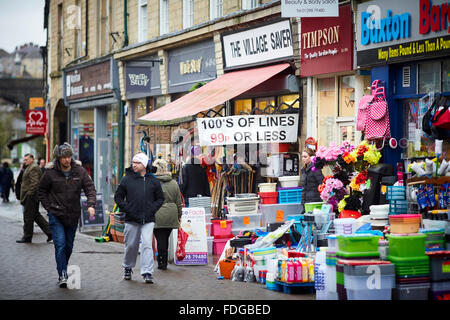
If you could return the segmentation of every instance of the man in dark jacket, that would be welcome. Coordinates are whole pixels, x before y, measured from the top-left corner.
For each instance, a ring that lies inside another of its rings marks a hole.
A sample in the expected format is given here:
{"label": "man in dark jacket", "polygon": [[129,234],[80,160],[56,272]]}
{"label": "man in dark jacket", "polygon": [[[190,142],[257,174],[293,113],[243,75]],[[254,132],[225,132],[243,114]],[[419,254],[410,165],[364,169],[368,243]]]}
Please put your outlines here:
{"label": "man in dark jacket", "polygon": [[23,157],[25,170],[22,177],[22,184],[20,190],[20,196],[19,198],[21,203],[24,207],[24,212],[23,221],[24,219],[23,237],[15,242],[19,243],[31,243],[33,235],[35,221],[37,224],[48,237],[47,242],[52,241],[52,235],[48,223],[39,211],[39,206],[38,191],[41,175],[41,171],[38,166],[34,161],[34,156],[31,154],[27,154]]}
{"label": "man in dark jacket", "polygon": [[3,202],[9,202],[9,199],[10,189],[13,189],[14,192],[14,178],[13,173],[9,166],[8,162],[4,162],[3,165],[3,175],[1,179],[2,188],[3,194],[2,193],[3,198]]}
{"label": "man in dark jacket", "polygon": [[182,174],[180,186],[180,190],[184,198],[186,206],[189,206],[189,197],[196,197],[199,195],[206,196],[210,196],[210,188],[207,175],[206,170],[201,164],[201,148],[197,146],[193,146],[191,152],[193,158],[189,159],[182,169]]}
{"label": "man in dark jacket", "polygon": [[125,218],[124,241],[125,246],[123,263],[125,280],[131,280],[131,276],[132,270],[135,266],[139,248],[139,242],[142,235],[142,246],[140,256],[140,272],[146,283],[153,283],[153,277],[154,263],[152,242],[155,222],[155,215],[162,205],[164,201],[164,195],[160,183],[150,171],[148,163],[149,159],[144,153],[138,153],[133,157],[131,170],[127,168],[127,173],[118,186],[114,199],[121,212],[125,213]]}
{"label": "man in dark jacket", "polygon": [[72,148],[67,142],[62,145],[56,146],[54,150],[55,161],[47,164],[45,172],[41,179],[38,192],[39,199],[44,207],[48,212],[50,229],[52,233],[55,249],[55,256],[59,278],[58,283],[61,288],[67,287],[67,266],[72,252],[75,235],[81,212],[81,206],[80,201],[82,188],[87,198],[88,210],[91,218],[95,217],[96,195],[95,185],[85,169],[81,166],[81,162],[72,160],[73,151]]}

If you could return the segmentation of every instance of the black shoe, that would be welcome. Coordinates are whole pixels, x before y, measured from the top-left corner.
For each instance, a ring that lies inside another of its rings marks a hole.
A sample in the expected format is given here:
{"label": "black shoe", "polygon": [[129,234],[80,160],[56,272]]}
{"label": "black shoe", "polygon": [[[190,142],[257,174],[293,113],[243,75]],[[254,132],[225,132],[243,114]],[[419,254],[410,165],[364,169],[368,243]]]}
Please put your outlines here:
{"label": "black shoe", "polygon": [[48,237],[46,241],[47,241],[48,244],[49,242],[53,241],[52,235],[50,235],[52,234],[48,235]]}
{"label": "black shoe", "polygon": [[125,268],[124,271],[124,277],[123,275],[124,280],[131,280],[132,269],[130,268]]}
{"label": "black shoe", "polygon": [[16,239],[16,243],[30,243],[32,242],[31,239],[21,238],[23,239],[17,240]]}
{"label": "black shoe", "polygon": [[143,276],[145,283],[152,283],[150,284],[154,283],[153,279],[151,274],[147,273],[148,274],[144,274]]}
{"label": "black shoe", "polygon": [[67,288],[67,284],[68,278],[67,273],[64,271],[63,271],[61,276],[58,279],[58,284],[60,288]]}

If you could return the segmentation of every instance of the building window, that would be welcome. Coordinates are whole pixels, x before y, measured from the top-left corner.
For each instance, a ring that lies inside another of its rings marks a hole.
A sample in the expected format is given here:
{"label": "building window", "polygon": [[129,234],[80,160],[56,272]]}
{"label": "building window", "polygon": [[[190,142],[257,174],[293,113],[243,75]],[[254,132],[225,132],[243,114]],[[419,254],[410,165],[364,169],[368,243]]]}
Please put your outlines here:
{"label": "building window", "polygon": [[223,13],[223,0],[210,0],[210,20],[213,20],[222,17]]}
{"label": "building window", "polygon": [[450,60],[448,59],[444,61],[443,60],[442,75],[442,92],[449,92],[450,90]]}
{"label": "building window", "polygon": [[139,15],[138,20],[139,20],[138,29],[138,41],[141,42],[146,40],[147,38],[147,0],[139,0],[139,6],[138,10]]}
{"label": "building window", "polygon": [[246,114],[251,114],[252,108],[252,99],[241,99],[239,100],[235,100],[234,103],[234,114],[236,115],[240,115],[241,113]]}
{"label": "building window", "polygon": [[339,96],[338,113],[338,117],[355,117],[355,83],[356,81],[355,76],[340,76],[339,79]]}
{"label": "building window", "polygon": [[438,60],[438,62],[430,62],[420,63],[418,66],[418,70],[419,94],[427,94],[430,92],[440,91],[441,68],[441,64]]}
{"label": "building window", "polygon": [[189,27],[193,26],[194,16],[194,1],[192,0],[183,0],[183,29],[189,28]]}
{"label": "building window", "polygon": [[75,20],[74,31],[75,29],[75,58],[77,58],[81,56],[81,11],[80,0],[76,0],[75,6],[74,9],[76,16],[74,20]]}
{"label": "building window", "polygon": [[317,101],[317,137],[319,145],[324,145],[328,146],[330,142],[336,142],[335,131],[336,116],[335,99],[336,92],[335,77],[319,79],[317,81],[318,86]]}
{"label": "building window", "polygon": [[242,8],[243,10],[247,10],[255,8],[259,5],[259,0],[242,0]]}
{"label": "building window", "polygon": [[279,96],[278,99],[278,104],[279,110],[284,110],[289,108],[293,108],[298,109],[299,107],[299,94],[290,94],[292,95],[287,95]]}
{"label": "building window", "polygon": [[160,0],[160,36],[169,32],[169,0]]}
{"label": "building window", "polygon": [[63,5],[62,3],[58,5],[58,40],[57,44],[58,58],[58,69],[62,68],[64,58],[63,53],[64,42],[63,41],[64,24],[63,9]]}

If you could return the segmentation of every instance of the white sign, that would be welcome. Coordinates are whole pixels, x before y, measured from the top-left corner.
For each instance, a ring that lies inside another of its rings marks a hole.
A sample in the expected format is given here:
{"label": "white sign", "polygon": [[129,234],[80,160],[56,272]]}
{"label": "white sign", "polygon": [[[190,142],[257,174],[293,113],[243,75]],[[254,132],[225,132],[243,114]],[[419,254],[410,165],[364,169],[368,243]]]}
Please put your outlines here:
{"label": "white sign", "polygon": [[280,114],[278,115],[249,115],[209,118],[198,118],[197,123],[199,138],[199,142],[201,146],[214,146],[240,144],[267,143],[279,143],[296,142],[298,135],[298,114]]}
{"label": "white sign", "polygon": [[225,59],[225,64],[226,68],[240,66],[273,60],[280,60],[287,57],[293,56],[293,39],[289,20],[285,20],[280,22],[257,28],[241,32],[223,36],[223,47]]}
{"label": "white sign", "polygon": [[[186,256],[181,262],[176,259],[176,244],[174,247],[175,252],[174,257],[175,263],[178,265],[203,265],[208,264],[208,255],[205,213],[205,209],[200,207],[198,208],[182,208],[182,214],[180,226],[188,235],[187,241],[185,246]],[[174,239],[177,239],[177,232],[174,232]]]}
{"label": "white sign", "polygon": [[282,10],[282,17],[339,17],[339,5],[338,0],[281,0]]}

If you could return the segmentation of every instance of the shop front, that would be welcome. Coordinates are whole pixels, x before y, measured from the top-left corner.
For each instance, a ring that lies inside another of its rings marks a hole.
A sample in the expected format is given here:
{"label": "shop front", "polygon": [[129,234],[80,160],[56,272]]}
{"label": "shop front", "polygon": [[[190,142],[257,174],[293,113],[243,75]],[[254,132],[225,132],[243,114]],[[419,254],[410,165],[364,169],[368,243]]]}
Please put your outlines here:
{"label": "shop front", "polygon": [[356,72],[354,66],[352,9],[350,5],[339,6],[339,17],[311,18],[302,18],[302,24],[300,36],[301,46],[301,76],[307,84],[307,135],[315,137],[319,145],[328,145],[332,142],[339,144],[346,140],[353,144],[357,143],[361,140],[356,131],[355,120],[356,112],[355,101],[364,94],[366,88],[370,86],[370,76],[362,72]]}
{"label": "shop front", "polygon": [[[395,166],[398,161],[405,160],[405,168],[417,158],[435,157],[435,140],[423,132],[422,121],[424,115],[438,94],[442,95],[441,104],[449,104],[447,96],[450,96],[449,74],[450,68],[450,37],[447,31],[448,23],[446,18],[448,2],[439,0],[389,1],[380,0],[363,3],[358,6],[357,23],[357,64],[360,69],[370,70],[371,81],[380,80],[385,88],[391,122],[391,135],[398,143],[394,144],[395,148],[385,147],[384,157],[386,162]],[[448,140],[444,140],[444,153],[448,148]],[[372,14],[373,8],[377,8],[379,15]]]}
{"label": "shop front", "polygon": [[88,63],[74,67],[66,68],[63,76],[64,98],[70,110],[70,141],[74,150],[74,158],[81,161],[83,166],[92,178],[95,184],[97,192],[101,192],[103,196],[105,209],[112,210],[114,203],[113,196],[119,181],[118,167],[119,163],[119,127],[118,129],[120,97],[118,93],[118,74],[116,62],[109,57],[102,60]]}

